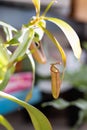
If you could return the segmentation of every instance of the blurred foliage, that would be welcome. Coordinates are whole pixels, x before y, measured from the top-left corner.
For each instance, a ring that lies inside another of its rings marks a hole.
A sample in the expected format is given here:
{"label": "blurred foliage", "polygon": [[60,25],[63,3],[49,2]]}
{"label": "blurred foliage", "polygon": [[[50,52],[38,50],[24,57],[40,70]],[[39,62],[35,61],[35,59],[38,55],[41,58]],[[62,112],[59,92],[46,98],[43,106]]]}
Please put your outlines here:
{"label": "blurred foliage", "polygon": [[70,73],[66,72],[64,80],[67,81],[74,87],[80,91],[85,92],[83,93],[87,92],[87,65],[83,65],[80,69],[72,73]]}

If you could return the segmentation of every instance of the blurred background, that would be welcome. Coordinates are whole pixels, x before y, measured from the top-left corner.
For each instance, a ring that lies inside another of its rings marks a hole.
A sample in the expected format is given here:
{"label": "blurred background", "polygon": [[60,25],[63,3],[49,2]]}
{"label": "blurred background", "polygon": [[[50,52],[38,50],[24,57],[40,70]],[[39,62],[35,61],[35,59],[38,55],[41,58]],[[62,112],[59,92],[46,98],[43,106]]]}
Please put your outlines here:
{"label": "blurred background", "polygon": [[[51,8],[47,14],[47,16],[56,17],[66,21],[68,23],[74,28],[77,33],[79,37],[81,42],[81,46],[83,50],[82,55],[80,61],[76,60],[65,36],[61,30],[56,26],[51,23],[47,23],[47,28],[53,33],[60,43],[64,49],[66,53],[67,57],[67,64],[65,76],[64,80],[61,86],[61,90],[60,97],[61,98],[70,102],[76,100],[80,98],[85,100],[86,102],[87,98],[87,65],[86,67],[87,61],[87,14],[86,16],[87,8],[87,0],[58,0],[58,2],[53,4],[52,8]],[[33,104],[35,106],[43,112],[48,118],[52,124],[54,130],[70,130],[75,124],[78,120],[79,117],[81,119],[78,114],[80,110],[78,107],[72,106],[69,107],[61,110],[54,108],[51,106],[41,107],[41,106],[44,102],[53,101],[53,99],[51,93],[51,88],[50,67],[50,63],[54,62],[55,61],[60,60],[59,54],[56,49],[55,47],[45,35],[42,41],[44,50],[47,58],[47,62],[45,65],[41,65],[37,63],[36,64],[36,75],[35,88],[34,92],[33,97],[29,103]],[[35,15],[35,10],[31,0],[0,0],[0,21],[6,22],[7,23],[13,26],[18,29],[20,29],[23,24],[27,24],[28,23],[30,18]],[[33,127],[26,111],[15,104],[11,104],[13,103],[6,101],[8,100],[1,99],[0,101],[3,105],[0,106],[0,114],[4,114],[6,117],[12,124],[15,129],[16,130],[31,130],[35,129]],[[24,77],[29,76],[28,81],[24,81],[24,84],[29,81],[25,90],[24,91],[22,86],[19,90],[15,89],[11,91],[11,94],[15,95],[19,98],[24,100],[25,95],[23,94],[27,94],[27,89],[30,89],[27,87],[31,87],[32,77],[32,75],[31,66],[26,66],[29,64],[27,58],[17,65],[17,68],[16,73],[19,78],[19,81],[24,79],[23,75],[20,74],[21,71],[26,76]],[[51,0],[41,0],[41,13],[43,12],[47,5]],[[86,120],[85,118],[85,121],[82,118],[83,124],[82,122],[78,130],[85,130],[87,129]],[[10,81],[8,87],[8,89],[11,85],[15,87],[15,82],[18,83],[16,77],[14,83]],[[0,35],[4,37],[2,30],[0,26]],[[1,130],[5,130],[4,129],[1,125],[0,128]],[[7,109],[10,108],[10,111]],[[86,108],[86,112],[87,114],[87,110]],[[17,83],[16,86],[18,85]],[[21,83],[20,86],[22,85]],[[39,96],[34,96],[37,95]],[[6,106],[7,103],[7,108]]]}

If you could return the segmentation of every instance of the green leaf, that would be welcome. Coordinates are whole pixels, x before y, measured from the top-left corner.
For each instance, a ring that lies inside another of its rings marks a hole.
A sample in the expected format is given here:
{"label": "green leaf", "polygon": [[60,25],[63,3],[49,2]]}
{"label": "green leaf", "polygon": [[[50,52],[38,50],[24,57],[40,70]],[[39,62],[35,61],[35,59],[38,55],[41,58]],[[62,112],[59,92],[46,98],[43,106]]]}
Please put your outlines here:
{"label": "green leaf", "polygon": [[44,17],[44,19],[49,21],[55,24],[59,27],[61,27],[59,28],[63,31],[67,38],[73,50],[74,54],[78,60],[80,58],[82,50],[81,49],[80,45],[80,41],[76,33],[71,26],[62,20],[61,20],[57,18],[48,17]]}
{"label": "green leaf", "polygon": [[0,116],[0,124],[4,126],[7,130],[13,130],[13,128],[9,122],[1,115]]}
{"label": "green leaf", "polygon": [[77,89],[80,89],[78,90],[85,93],[86,91],[87,93],[87,65],[82,65],[84,66],[80,67],[80,69],[72,73],[65,72],[65,75],[64,80],[67,81],[73,86]]}
{"label": "green leaf", "polygon": [[78,99],[78,100],[71,102],[71,105],[74,105],[82,110],[87,110],[87,101],[82,99]]}
{"label": "green leaf", "polygon": [[4,43],[7,44],[8,44],[12,46],[19,45],[19,41],[20,43],[19,39],[22,35],[22,31],[20,29],[19,31],[15,33],[14,37],[10,40]]}
{"label": "green leaf", "polygon": [[57,40],[47,29],[42,26],[40,26],[47,35],[56,46],[59,51],[61,55],[64,66],[66,66],[66,57],[65,53]]}
{"label": "green leaf", "polygon": [[33,72],[33,76],[32,87],[31,91],[28,93],[25,100],[27,101],[32,97],[33,89],[35,81],[35,63],[31,53],[30,50],[26,50],[28,51],[26,53],[30,61],[32,68]]}
{"label": "green leaf", "polygon": [[10,53],[9,55],[7,48],[4,47],[4,44],[0,44],[0,90],[4,89],[8,82],[11,74],[12,74],[12,68],[8,69],[8,65],[10,57]]}
{"label": "green leaf", "polygon": [[14,52],[12,56],[11,57],[9,62],[13,62],[19,59],[23,58],[23,57],[26,53],[26,52],[28,49],[33,39],[34,35],[34,31],[31,29],[27,30],[24,30],[22,37],[21,41],[20,39],[21,42],[17,48]]}
{"label": "green leaf", "polygon": [[0,90],[3,90],[6,86],[8,83],[11,76],[14,71],[14,66],[10,67],[12,68],[7,69],[7,71],[6,71],[2,80],[0,83]]}
{"label": "green leaf", "polygon": [[7,47],[6,49],[4,46],[4,44],[0,44],[0,67],[3,67],[3,64],[5,67],[8,63],[10,56],[8,53]]}
{"label": "green leaf", "polygon": [[32,106],[28,106],[27,109],[27,110],[31,117],[32,122],[34,126],[35,130],[52,130],[51,124],[50,123],[46,117],[46,116],[42,114],[39,110]]}
{"label": "green leaf", "polygon": [[4,28],[4,31],[6,35],[6,40],[8,41],[12,39],[12,30],[6,27],[2,27]]}
{"label": "green leaf", "polygon": [[4,22],[0,21],[0,25],[4,27],[6,27],[15,32],[17,31],[15,28],[8,24]]}
{"label": "green leaf", "polygon": [[39,16],[40,12],[40,0],[32,0],[33,3],[35,7],[36,11],[36,16]]}
{"label": "green leaf", "polygon": [[87,110],[87,101],[83,99],[79,99],[75,101],[70,102],[60,98],[60,99],[55,100],[48,102],[42,104],[43,107],[49,106],[53,106],[55,108],[60,110],[63,109],[68,108],[66,107],[72,106],[72,105],[77,107],[82,110]]}
{"label": "green leaf", "polygon": [[65,109],[65,108],[69,107],[70,103],[69,105],[69,102],[64,100],[60,98],[60,99],[48,102],[42,104],[43,107],[50,106],[51,106],[59,110]]}
{"label": "green leaf", "polygon": [[0,96],[4,98],[6,98],[12,101],[17,103],[26,109],[30,116],[35,129],[36,130],[52,130],[51,124],[50,123],[44,114],[41,112],[36,108],[29,104],[28,104],[25,102],[21,100],[19,100],[19,99],[15,97],[10,95],[3,92],[0,92]]}

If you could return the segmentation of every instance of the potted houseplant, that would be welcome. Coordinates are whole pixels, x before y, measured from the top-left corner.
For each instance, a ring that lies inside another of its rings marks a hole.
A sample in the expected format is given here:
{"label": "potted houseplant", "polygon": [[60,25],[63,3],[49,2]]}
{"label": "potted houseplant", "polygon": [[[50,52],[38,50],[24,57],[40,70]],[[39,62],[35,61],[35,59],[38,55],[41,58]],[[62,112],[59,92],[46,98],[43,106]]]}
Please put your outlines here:
{"label": "potted houseplant", "polygon": [[[36,130],[52,130],[51,124],[50,123],[43,113],[41,113],[38,109],[27,103],[27,102],[31,97],[32,99],[32,94],[35,77],[35,66],[33,58],[39,62],[40,63],[44,63],[46,62],[46,58],[44,54],[42,49],[42,45],[41,41],[45,33],[53,43],[61,54],[62,62],[58,61],[56,63],[52,63],[50,68],[52,80],[52,94],[55,99],[57,99],[59,95],[61,82],[62,82],[66,65],[66,55],[63,49],[55,37],[56,36],[53,36],[51,32],[47,30],[46,24],[46,20],[47,21],[51,22],[57,25],[63,32],[66,36],[70,44],[77,59],[79,59],[81,54],[81,50],[80,43],[79,39],[77,35],[70,25],[60,19],[51,17],[46,17],[46,14],[54,2],[56,2],[56,0],[52,0],[47,7],[42,15],[40,17],[40,0],[32,0],[33,3],[35,7],[36,12],[36,16],[34,16],[30,19],[29,23],[22,26],[20,30],[18,30],[10,25],[1,21],[0,20],[0,24],[3,28],[6,35],[6,41],[1,43],[0,44],[0,97],[6,98],[12,101],[17,103],[23,107],[27,110],[31,118],[33,125]],[[4,92],[3,91],[6,86],[7,85],[11,75],[14,73],[15,69],[17,63],[25,58],[26,55],[29,59],[31,63],[33,71],[33,79],[32,88],[28,95],[26,97],[26,101],[19,100],[19,99],[11,95]],[[9,130],[10,130],[14,129],[12,127],[6,119],[1,115],[0,116],[0,123],[4,126]],[[8,48],[8,47],[13,46],[15,46],[16,44],[16,48],[12,53]],[[60,70],[57,66],[56,66],[57,64],[63,68],[62,71],[61,73]]]}

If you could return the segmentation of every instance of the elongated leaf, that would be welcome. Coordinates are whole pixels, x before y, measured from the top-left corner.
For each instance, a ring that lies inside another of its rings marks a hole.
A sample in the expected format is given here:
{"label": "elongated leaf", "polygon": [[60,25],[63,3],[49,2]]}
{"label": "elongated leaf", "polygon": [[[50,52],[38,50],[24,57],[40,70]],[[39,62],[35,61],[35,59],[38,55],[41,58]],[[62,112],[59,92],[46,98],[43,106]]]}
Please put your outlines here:
{"label": "elongated leaf", "polygon": [[45,115],[43,115],[43,113],[38,110],[38,109],[34,107],[29,104],[28,104],[25,102],[20,100],[15,97],[10,95],[3,92],[0,92],[0,96],[4,98],[6,98],[12,101],[17,103],[23,107],[27,110],[30,116],[35,129],[36,130],[52,130],[51,124],[49,122]]}
{"label": "elongated leaf", "polygon": [[10,77],[14,71],[14,66],[10,67],[12,68],[7,69],[7,70],[4,75],[4,77],[0,83],[0,90],[3,90],[5,88],[9,81]]}
{"label": "elongated leaf", "polygon": [[81,50],[82,52],[80,45],[80,41],[76,33],[69,24],[68,24],[62,20],[55,18],[49,17],[45,17],[44,19],[49,21],[52,22],[58,26],[59,26],[66,36],[69,41],[70,44],[73,50],[74,54],[76,57],[77,58],[79,59],[81,55]]}
{"label": "elongated leaf", "polygon": [[34,31],[30,29],[31,30],[27,30],[24,35],[23,37],[22,35],[22,41],[14,52],[12,56],[13,57],[11,57],[9,62],[13,62],[18,59],[22,58],[26,53],[26,52],[30,45],[33,39],[34,35]]}
{"label": "elongated leaf", "polygon": [[16,29],[12,26],[4,22],[0,21],[0,24],[1,26],[9,28],[11,30],[16,32],[18,30]]}
{"label": "elongated leaf", "polygon": [[28,93],[25,100],[28,101],[32,96],[34,86],[35,80],[35,63],[31,53],[30,50],[26,50],[28,51],[26,53],[30,61],[32,68],[33,72],[33,76],[32,87],[31,91]]}
{"label": "elongated leaf", "polygon": [[79,99],[75,101],[70,102],[60,98],[61,99],[55,100],[48,102],[42,104],[43,107],[48,106],[49,106],[49,105],[54,107],[54,108],[62,110],[60,109],[64,109],[68,107],[73,105],[74,106],[75,106],[84,111],[86,110],[87,112],[87,101],[83,99]]}
{"label": "elongated leaf", "polygon": [[8,44],[12,46],[17,46],[19,43],[20,42],[19,39],[22,35],[22,31],[21,30],[17,32],[16,32],[13,38],[6,42],[4,43],[7,44]]}
{"label": "elongated leaf", "polygon": [[12,39],[12,30],[6,27],[2,27],[4,28],[4,31],[6,35],[6,40],[8,41]]}
{"label": "elongated leaf", "polygon": [[62,100],[64,99],[59,98],[58,100],[55,100],[48,102],[42,104],[43,107],[49,106],[53,106],[55,108],[59,110],[65,109],[66,108],[70,106],[68,105],[70,105],[68,101]]}
{"label": "elongated leaf", "polygon": [[51,106],[59,110],[62,110],[67,108],[68,107],[73,105],[74,106],[78,107],[80,110],[78,113],[78,119],[76,123],[72,129],[73,130],[77,130],[77,129],[82,123],[84,118],[87,117],[87,101],[83,99],[79,99],[75,101],[70,102],[60,98],[60,99],[48,102],[42,104],[42,107]]}
{"label": "elongated leaf", "polygon": [[9,57],[8,51],[4,46],[3,44],[0,44],[0,67],[6,66],[8,63],[10,56]]}
{"label": "elongated leaf", "polygon": [[10,60],[10,55],[8,53],[7,47],[6,49],[3,44],[0,44],[0,90],[3,90],[6,86],[12,73],[12,68],[8,69],[7,66],[8,68],[9,58]]}
{"label": "elongated leaf", "polygon": [[74,105],[79,108],[83,110],[87,110],[87,101],[83,99],[79,99],[70,103],[72,104],[70,105]]}
{"label": "elongated leaf", "polygon": [[9,122],[1,115],[0,116],[0,124],[4,126],[7,130],[13,130],[13,128]]}
{"label": "elongated leaf", "polygon": [[66,66],[66,57],[65,53],[57,40],[47,29],[41,26],[40,26],[51,40],[56,46],[59,51],[61,55],[64,66]]}
{"label": "elongated leaf", "polygon": [[40,12],[40,0],[32,0],[33,3],[35,7],[36,11],[36,16],[39,16]]}

